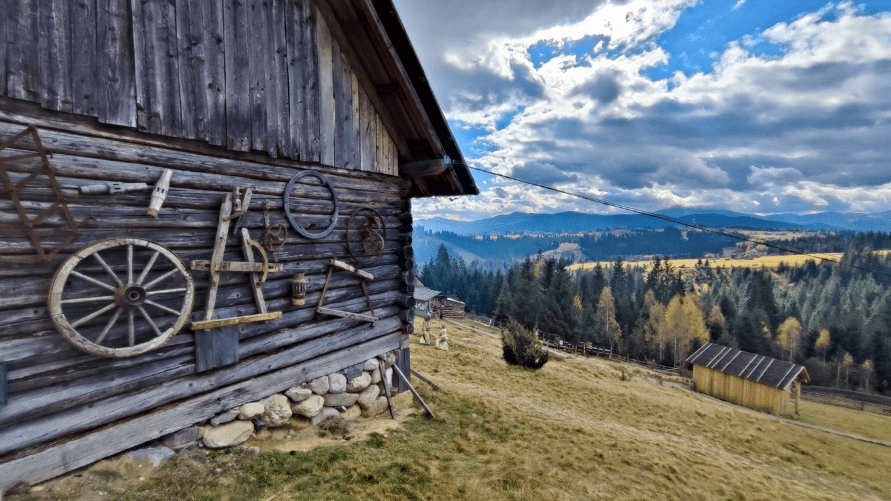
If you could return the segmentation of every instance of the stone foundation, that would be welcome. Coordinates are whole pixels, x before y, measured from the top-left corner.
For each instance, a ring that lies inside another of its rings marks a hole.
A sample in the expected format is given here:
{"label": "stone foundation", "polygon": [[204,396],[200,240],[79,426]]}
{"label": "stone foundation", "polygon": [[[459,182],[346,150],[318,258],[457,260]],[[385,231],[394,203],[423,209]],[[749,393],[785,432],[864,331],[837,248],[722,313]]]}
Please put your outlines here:
{"label": "stone foundation", "polygon": [[384,355],[384,374],[381,374],[380,365],[377,359],[370,359],[361,364],[294,386],[283,393],[271,395],[259,401],[245,403],[196,426],[181,430],[163,438],[162,443],[175,451],[200,446],[217,449],[239,445],[264,428],[276,428],[292,423],[297,428],[318,425],[328,419],[339,417],[346,420],[353,420],[362,416],[373,417],[389,409],[383,385],[385,380],[391,383],[390,394],[396,394],[392,367],[396,360],[396,351]]}

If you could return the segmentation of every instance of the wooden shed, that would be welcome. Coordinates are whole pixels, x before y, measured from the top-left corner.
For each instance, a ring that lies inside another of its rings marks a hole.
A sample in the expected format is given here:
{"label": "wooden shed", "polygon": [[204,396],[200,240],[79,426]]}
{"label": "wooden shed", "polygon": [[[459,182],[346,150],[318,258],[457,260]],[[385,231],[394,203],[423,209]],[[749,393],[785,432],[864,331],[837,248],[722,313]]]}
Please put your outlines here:
{"label": "wooden shed", "polygon": [[390,0],[6,0],[0,13],[0,492],[20,480],[42,481],[197,423],[226,410],[394,350],[406,375],[409,362],[407,336],[413,325],[413,291],[410,200],[414,197],[477,194],[477,189]]}
{"label": "wooden shed", "polygon": [[800,384],[809,382],[809,376],[803,366],[711,343],[707,343],[686,360],[693,365],[693,378],[696,391],[733,403],[777,415],[797,414],[800,397]]}

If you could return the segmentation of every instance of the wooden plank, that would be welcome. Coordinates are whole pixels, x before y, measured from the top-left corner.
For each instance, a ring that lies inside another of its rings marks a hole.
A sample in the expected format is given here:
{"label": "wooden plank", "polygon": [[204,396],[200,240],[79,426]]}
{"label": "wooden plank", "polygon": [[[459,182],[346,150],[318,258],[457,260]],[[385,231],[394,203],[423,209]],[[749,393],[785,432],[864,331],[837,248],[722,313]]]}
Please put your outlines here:
{"label": "wooden plank", "polygon": [[96,0],[71,0],[71,86],[72,112],[83,115],[97,116],[97,34],[96,30],[97,22],[97,13]]}
{"label": "wooden plank", "polygon": [[375,130],[376,122],[373,109],[364,88],[360,87],[359,92],[360,114],[359,112],[360,135],[358,144],[360,145],[360,170],[365,171],[374,171],[375,159],[374,148]]}
{"label": "wooden plank", "polygon": [[142,131],[174,137],[182,137],[182,117],[179,87],[179,59],[177,43],[175,5],[171,2],[155,0],[150,1],[132,0],[136,84],[137,128]]}
{"label": "wooden plank", "polygon": [[267,113],[273,110],[267,110],[267,67],[272,64],[267,34],[271,29],[267,22],[265,11],[269,3],[264,0],[244,0],[248,4],[247,17],[250,28],[248,41],[245,47],[240,48],[248,53],[248,71],[251,114],[251,149],[268,153],[267,146],[268,129],[267,124]]}
{"label": "wooden plank", "polygon": [[[0,431],[0,454],[37,444],[71,433],[90,429],[120,419],[138,414],[141,409],[149,409],[207,392],[273,371],[286,372],[301,363],[340,350],[353,351],[360,344],[398,330],[398,319],[393,317],[381,321],[374,326],[364,325],[333,334],[324,335],[320,340],[305,342],[269,355],[250,358],[241,357],[240,363],[226,371],[215,371],[176,379],[163,385],[154,385],[144,390],[101,400],[88,407],[81,406],[66,412],[58,413],[20,423],[14,427],[3,427]],[[401,333],[396,332],[397,346]]]}
{"label": "wooden plank", "polygon": [[248,49],[250,42],[250,20],[249,6],[241,0],[224,0],[224,43],[226,110],[227,149],[239,151],[249,151],[251,146],[251,104],[250,53]]}
{"label": "wooden plank", "polygon": [[[195,332],[195,352],[196,372],[199,373],[238,362],[239,358],[238,349],[238,330],[235,325],[221,327],[211,330],[199,330]],[[214,319],[224,319],[238,316],[237,308],[225,308],[214,311]],[[201,313],[192,314],[193,321],[199,321]]]}
{"label": "wooden plank", "polygon": [[136,92],[132,27],[129,3],[118,0],[97,0],[97,50],[96,73],[98,90],[97,95],[97,114],[100,122],[129,127],[136,127]]}
{"label": "wooden plank", "polygon": [[202,43],[198,54],[203,54],[204,59],[199,86],[205,91],[206,116],[199,119],[198,137],[207,141],[213,145],[222,146],[226,145],[227,134],[226,83],[226,68],[223,0],[190,0],[192,6],[199,6],[202,13]]}
{"label": "wooden plank", "polygon": [[318,41],[317,11],[314,3],[310,0],[295,0],[302,4],[304,17],[301,25],[303,38],[302,47],[303,60],[302,64],[303,74],[303,97],[304,127],[301,134],[304,149],[299,158],[304,161],[318,163],[320,159],[320,86],[319,53],[316,49]]}
{"label": "wooden plank", "polygon": [[257,322],[263,322],[278,319],[282,317],[282,312],[274,312],[259,314],[242,316],[229,318],[211,319],[191,323],[191,330],[196,331],[205,330],[238,325]]}
{"label": "wooden plank", "polygon": [[289,157],[293,151],[290,139],[289,115],[287,46],[285,36],[285,5],[289,0],[268,0],[263,3],[267,26],[266,45],[266,84],[267,128],[267,153],[274,158],[280,155]]}
{"label": "wooden plank", "polygon": [[335,54],[330,31],[327,22],[316,10],[316,15],[318,31],[318,36],[319,103],[319,125],[320,157],[319,162],[324,165],[335,166],[335,119],[336,115],[334,95],[334,73],[333,60]]}
{"label": "wooden plank", "polygon": [[326,307],[317,307],[317,312],[324,315],[337,316],[337,317],[353,319],[373,323],[377,321],[378,317],[370,315],[341,311]]}
{"label": "wooden plank", "polygon": [[0,362],[0,407],[6,406],[8,401],[7,393],[8,389],[7,380],[8,372],[7,368],[7,364]]}
{"label": "wooden plank", "polygon": [[185,0],[175,0],[176,19],[177,51],[180,62],[179,66],[178,83],[179,97],[181,105],[181,137],[189,139],[196,139],[200,137],[198,131],[207,114],[205,95],[202,86],[202,68],[205,59],[204,46],[203,20],[200,2]]}
{"label": "wooden plank", "polygon": [[306,72],[303,66],[305,64],[304,53],[307,49],[304,45],[304,32],[309,28],[304,25],[306,4],[304,0],[285,1],[285,25],[287,42],[288,110],[288,122],[287,126],[289,150],[288,157],[303,159],[308,156],[306,128],[306,114],[304,109],[307,104],[304,97]]}
{"label": "wooden plank", "polygon": [[39,56],[40,46],[39,41],[38,0],[19,0],[6,4],[4,16],[7,24],[7,37],[5,42],[7,63],[7,96],[14,98],[40,103],[42,86],[39,64]]}
{"label": "wooden plank", "polygon": [[301,364],[290,364],[286,369],[267,373],[259,377],[220,388],[171,407],[143,415],[121,423],[117,423],[84,436],[0,465],[0,489],[5,490],[21,480],[37,483],[90,464],[111,455],[211,418],[218,413],[246,402],[284,391],[292,386],[362,362],[372,356],[398,348],[399,334],[389,334],[357,345],[350,348],[332,352]]}
{"label": "wooden plank", "polygon": [[332,73],[334,108],[335,112],[334,117],[334,166],[340,168],[346,168],[346,160],[348,133],[347,135],[346,123],[348,111],[344,86],[346,77],[343,65],[343,58],[339,46],[335,40],[332,40]]}
{"label": "wooden plank", "polygon": [[349,73],[350,79],[350,101],[351,105],[350,122],[351,128],[347,131],[351,135],[350,146],[351,150],[349,156],[349,168],[353,170],[361,170],[361,125],[359,87],[358,81],[354,72],[351,69]]}
{"label": "wooden plank", "polygon": [[0,48],[0,96],[5,96],[7,91],[7,26],[11,17],[7,15],[0,16],[0,45],[3,45]]}
{"label": "wooden plank", "polygon": [[375,140],[376,168],[376,172],[380,174],[386,174],[385,163],[385,155],[384,138],[386,133],[386,129],[383,126],[379,117],[378,116],[376,130],[377,134]]}
{"label": "wooden plank", "polygon": [[69,0],[39,0],[39,33],[41,34],[39,42],[39,63],[42,87],[41,94],[43,107],[52,110],[68,112],[72,111],[71,63],[72,43],[70,4]]}
{"label": "wooden plank", "polygon": [[397,390],[401,393],[409,389],[411,371],[410,360],[410,347],[403,347],[396,352],[396,356],[397,356],[395,365],[398,367],[401,372],[402,378],[397,378]]}

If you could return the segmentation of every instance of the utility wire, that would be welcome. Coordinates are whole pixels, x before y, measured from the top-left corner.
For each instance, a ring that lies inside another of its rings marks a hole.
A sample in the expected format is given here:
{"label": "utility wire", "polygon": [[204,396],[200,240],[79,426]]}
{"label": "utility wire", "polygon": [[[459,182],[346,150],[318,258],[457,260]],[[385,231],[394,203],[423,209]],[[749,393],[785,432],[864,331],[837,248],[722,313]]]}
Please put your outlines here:
{"label": "utility wire", "polygon": [[658,219],[675,224],[743,241],[748,241],[771,248],[828,262],[876,274],[891,276],[891,273],[881,272],[828,257],[810,253],[770,243],[770,242],[757,240],[741,234],[727,232],[713,228],[690,223],[667,216],[646,211],[632,207],[589,196],[571,192],[506,175],[497,173],[477,167],[462,163],[465,167],[494,176],[533,186],[554,192],[578,198],[641,215]]}

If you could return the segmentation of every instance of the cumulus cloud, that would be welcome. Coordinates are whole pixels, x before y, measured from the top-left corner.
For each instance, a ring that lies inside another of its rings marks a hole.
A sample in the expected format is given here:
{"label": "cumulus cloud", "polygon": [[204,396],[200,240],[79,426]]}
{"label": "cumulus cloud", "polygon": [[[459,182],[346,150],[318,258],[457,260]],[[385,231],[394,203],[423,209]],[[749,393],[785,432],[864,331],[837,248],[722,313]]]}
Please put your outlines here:
{"label": "cumulus cloud", "polygon": [[[712,206],[742,211],[890,210],[891,151],[891,13],[866,15],[850,2],[835,3],[731,42],[711,57],[712,67],[677,72],[667,78],[651,77],[649,72],[683,56],[667,53],[659,44],[659,36],[675,27],[679,17],[694,1],[561,2],[555,5],[499,0],[474,4],[482,12],[451,19],[460,9],[456,0],[431,2],[399,0],[397,6],[417,47],[446,114],[455,125],[481,128],[480,150],[467,160],[485,169],[575,191],[594,190],[604,198],[650,210],[673,206]],[[418,211],[445,211],[483,216],[518,210],[603,212],[608,209],[495,179],[478,198],[417,203]],[[443,36],[416,36],[423,19],[441,21]],[[688,50],[699,50],[693,40]]]}

